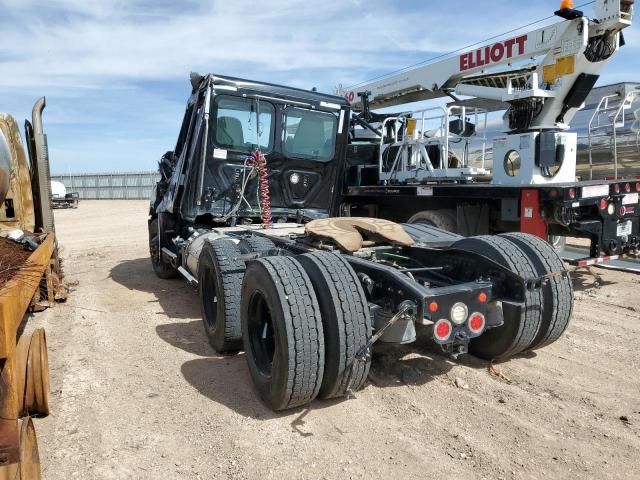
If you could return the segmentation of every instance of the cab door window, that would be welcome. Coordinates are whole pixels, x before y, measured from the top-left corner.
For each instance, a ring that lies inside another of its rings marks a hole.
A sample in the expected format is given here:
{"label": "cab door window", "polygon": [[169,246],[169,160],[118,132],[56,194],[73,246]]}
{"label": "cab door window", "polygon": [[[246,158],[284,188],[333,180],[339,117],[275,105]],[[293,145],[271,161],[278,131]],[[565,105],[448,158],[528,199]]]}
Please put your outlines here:
{"label": "cab door window", "polygon": [[214,142],[217,147],[240,152],[251,152],[258,147],[265,153],[270,152],[273,147],[275,111],[273,105],[268,102],[245,98],[225,96],[218,96],[216,103],[216,123],[214,131]]}

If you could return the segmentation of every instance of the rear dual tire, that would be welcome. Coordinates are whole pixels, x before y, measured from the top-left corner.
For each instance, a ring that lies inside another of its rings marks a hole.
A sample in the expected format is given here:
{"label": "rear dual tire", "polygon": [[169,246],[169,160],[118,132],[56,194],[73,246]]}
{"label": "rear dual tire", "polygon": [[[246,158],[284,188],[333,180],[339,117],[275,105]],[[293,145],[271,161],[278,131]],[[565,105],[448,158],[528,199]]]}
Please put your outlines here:
{"label": "rear dual tire", "polygon": [[317,396],[324,399],[343,397],[348,391],[363,388],[371,365],[369,356],[353,365],[357,353],[366,346],[371,333],[371,324],[366,297],[355,272],[341,256],[326,252],[316,252],[295,257],[268,257],[259,259],[249,264],[243,281],[241,314],[244,346],[251,376],[263,401],[275,411],[308,404]]}
{"label": "rear dual tire", "polygon": [[[503,360],[523,352],[533,343],[537,336],[542,322],[542,297],[539,290],[530,291],[525,289],[525,296],[524,307],[520,308],[507,304],[503,304],[504,322],[502,326],[488,330],[479,337],[471,340],[469,350],[473,355],[490,360]],[[479,236],[464,239],[454,244],[454,248],[468,251],[484,256],[509,269],[523,278],[527,279],[536,277],[535,270],[529,259],[520,247],[506,238],[495,236]]]}
{"label": "rear dual tire", "polygon": [[541,289],[525,292],[524,308],[519,309],[507,304],[503,305],[504,315],[504,325],[485,332],[481,337],[470,341],[470,353],[482,358],[502,360],[526,351],[531,351],[550,345],[559,339],[567,328],[571,317],[573,305],[573,291],[570,278],[564,273],[565,269],[564,264],[552,246],[538,237],[520,233],[467,238],[456,243],[455,247],[485,256],[510,269],[524,279],[540,278],[549,274],[555,274],[542,283]]}
{"label": "rear dual tire", "polygon": [[310,279],[302,266],[294,257],[267,257],[250,262],[242,286],[242,306],[241,310],[243,341],[250,373],[262,400],[272,409],[277,411],[304,405],[312,401],[320,390],[324,371],[325,353],[324,331],[319,305]]}
{"label": "rear dual tire", "polygon": [[[573,309],[573,288],[571,280],[568,275],[555,275],[544,282],[541,288],[542,294],[542,321],[538,334],[528,349],[533,350],[545,347],[557,341],[566,330],[569,324]],[[555,247],[536,236],[522,233],[500,235],[519,246],[527,255],[530,259],[537,276],[542,276],[552,273],[565,272],[564,264]]]}
{"label": "rear dual tire", "polygon": [[343,397],[349,390],[356,391],[363,387],[368,375],[371,361],[370,355],[353,365],[356,354],[366,346],[371,334],[371,322],[367,300],[363,289],[355,272],[348,263],[339,255],[327,252],[317,252],[298,256],[297,260],[302,264],[311,279],[320,307],[324,328],[326,353],[325,370],[319,397],[325,399]]}
{"label": "rear dual tire", "polygon": [[206,335],[211,346],[219,353],[226,353],[238,351],[242,348],[242,336],[240,318],[240,306],[241,296],[240,292],[245,270],[245,262],[240,259],[241,253],[235,243],[228,239],[219,239],[205,242],[198,261],[198,285],[203,323]]}

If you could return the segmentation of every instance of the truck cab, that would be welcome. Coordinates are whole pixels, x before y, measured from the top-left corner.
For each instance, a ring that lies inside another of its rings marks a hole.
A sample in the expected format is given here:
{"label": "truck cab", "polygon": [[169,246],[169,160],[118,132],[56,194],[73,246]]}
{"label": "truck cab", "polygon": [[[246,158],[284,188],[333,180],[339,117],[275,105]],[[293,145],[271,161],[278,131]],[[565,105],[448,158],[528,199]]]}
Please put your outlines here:
{"label": "truck cab", "polygon": [[[180,229],[189,224],[215,225],[219,227],[260,222],[266,208],[273,222],[304,221],[331,216],[338,211],[340,188],[346,148],[349,117],[349,106],[345,98],[229,77],[192,74],[192,89],[175,149],[164,155],[161,161],[162,180],[158,186],[151,207],[151,217],[161,216],[170,230]],[[253,152],[261,152],[269,169],[264,178],[253,168],[250,157]]]}

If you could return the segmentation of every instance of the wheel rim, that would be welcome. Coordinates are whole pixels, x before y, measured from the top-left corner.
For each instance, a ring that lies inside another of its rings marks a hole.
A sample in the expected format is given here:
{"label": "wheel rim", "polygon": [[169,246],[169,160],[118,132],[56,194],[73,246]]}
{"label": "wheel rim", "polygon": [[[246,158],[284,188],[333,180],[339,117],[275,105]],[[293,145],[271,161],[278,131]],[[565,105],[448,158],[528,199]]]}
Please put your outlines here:
{"label": "wheel rim", "polygon": [[49,375],[48,356],[45,330],[41,328],[34,331],[30,345],[27,366],[25,402],[25,407],[26,413],[41,415],[45,416],[49,414]]}
{"label": "wheel rim", "polygon": [[548,241],[554,249],[558,250],[562,245],[563,243],[564,237],[553,235],[549,235],[549,239]]}
{"label": "wheel rim", "polygon": [[214,329],[217,323],[218,298],[216,284],[214,280],[215,273],[212,268],[204,267],[205,269],[202,281],[202,288],[204,292],[208,292],[208,297],[203,298],[203,304],[205,312],[204,319],[208,327],[212,330]]}
{"label": "wheel rim", "polygon": [[249,301],[248,310],[248,333],[250,344],[251,352],[256,367],[261,374],[267,377],[271,377],[274,354],[275,354],[275,335],[271,313],[265,297],[261,292],[258,291],[253,293]]}

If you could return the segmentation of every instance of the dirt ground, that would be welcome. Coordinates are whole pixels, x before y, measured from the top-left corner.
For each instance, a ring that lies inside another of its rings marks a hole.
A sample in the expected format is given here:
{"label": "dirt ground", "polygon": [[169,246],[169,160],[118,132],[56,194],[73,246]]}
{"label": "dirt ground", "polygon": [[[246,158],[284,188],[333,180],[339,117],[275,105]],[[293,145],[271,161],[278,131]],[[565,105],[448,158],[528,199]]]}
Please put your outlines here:
{"label": "dirt ground", "polygon": [[497,365],[509,382],[490,374],[485,362],[467,356],[454,363],[424,341],[376,354],[369,385],[349,401],[314,402],[311,407],[274,415],[257,399],[243,355],[220,357],[205,342],[196,293],[182,280],[165,281],[155,278],[147,255],[146,201],[83,201],[78,210],[58,210],[55,214],[66,274],[73,291],[67,304],[37,315],[28,328],[46,325],[50,351],[53,414],[36,422],[45,479],[303,479],[453,478],[457,479],[640,478],[640,295],[640,276],[601,270],[605,283],[597,289],[588,274],[576,274],[576,311],[568,333],[557,343],[534,354]]}

